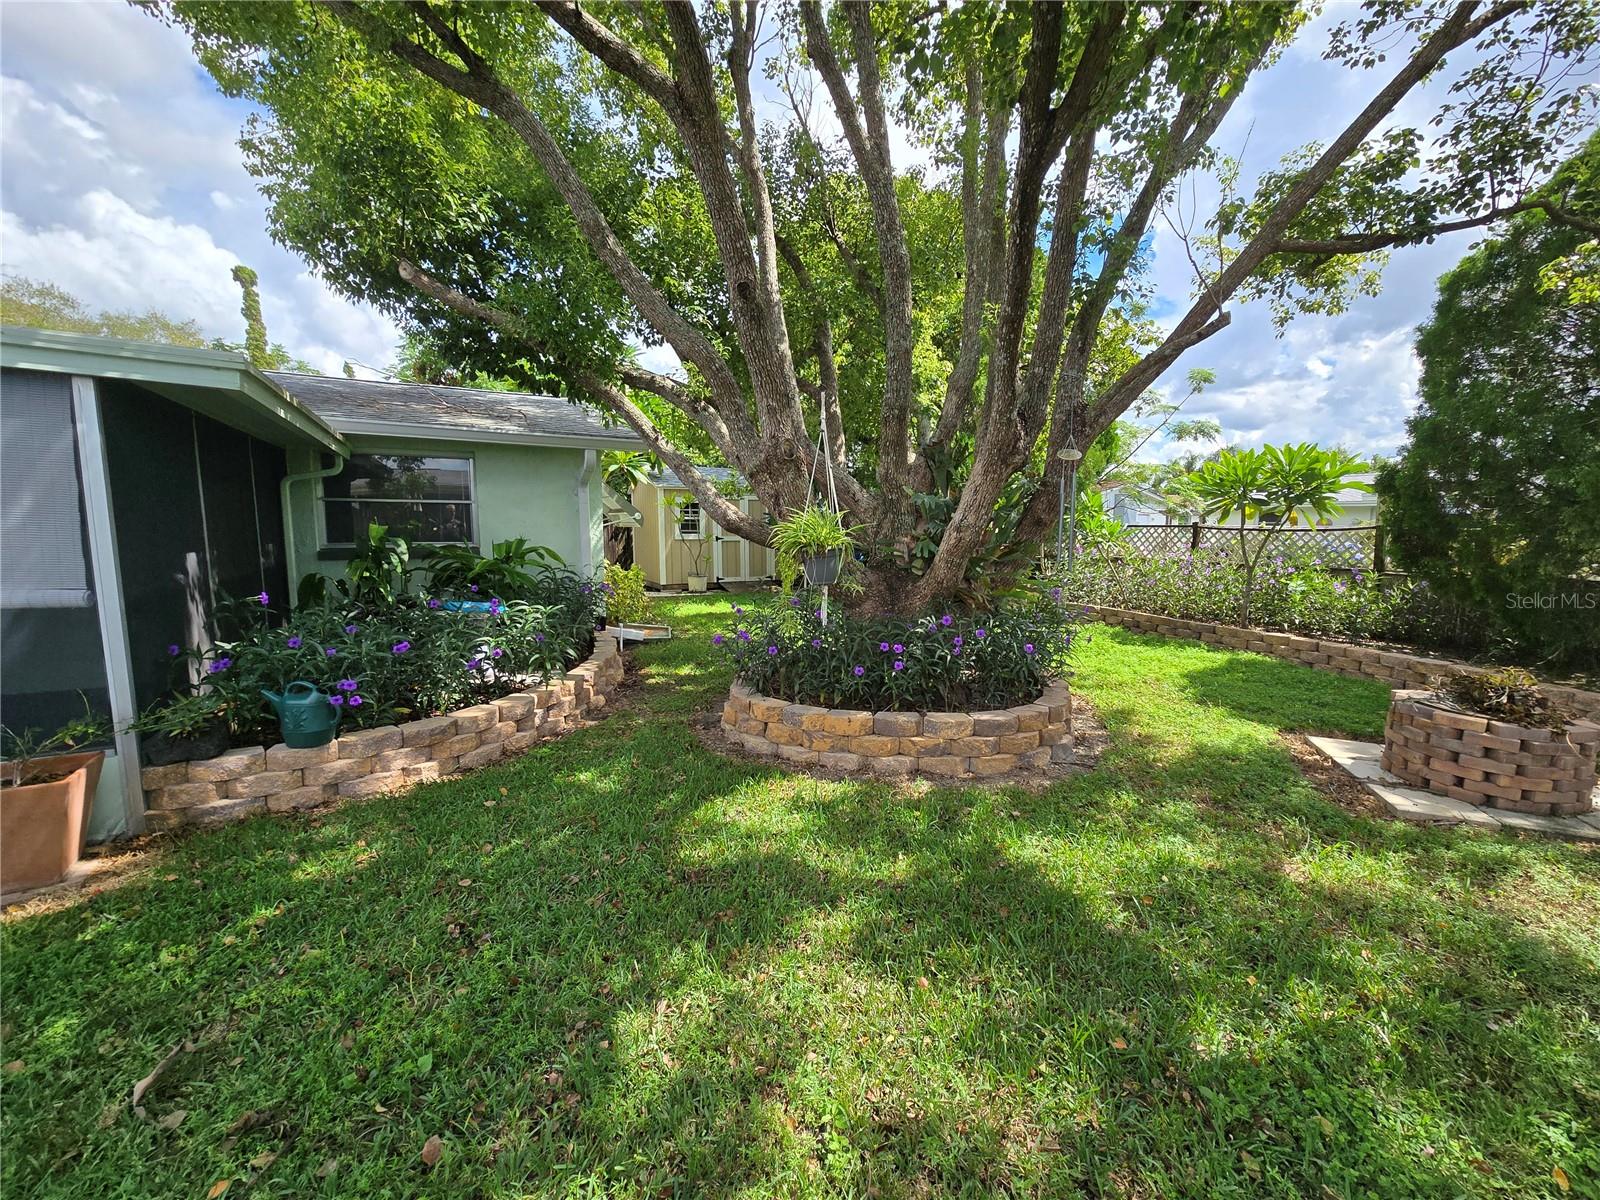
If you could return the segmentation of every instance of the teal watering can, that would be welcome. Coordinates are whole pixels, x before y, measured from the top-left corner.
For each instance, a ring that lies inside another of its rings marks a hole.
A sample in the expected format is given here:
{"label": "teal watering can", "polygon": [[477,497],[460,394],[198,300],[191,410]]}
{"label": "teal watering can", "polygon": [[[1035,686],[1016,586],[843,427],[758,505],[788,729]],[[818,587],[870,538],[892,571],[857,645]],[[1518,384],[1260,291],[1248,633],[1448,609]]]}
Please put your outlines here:
{"label": "teal watering can", "polygon": [[291,748],[312,748],[325,745],[334,738],[341,710],[328,702],[328,695],[307,681],[294,681],[285,688],[283,694],[263,690],[261,694],[271,703],[278,714],[284,743]]}

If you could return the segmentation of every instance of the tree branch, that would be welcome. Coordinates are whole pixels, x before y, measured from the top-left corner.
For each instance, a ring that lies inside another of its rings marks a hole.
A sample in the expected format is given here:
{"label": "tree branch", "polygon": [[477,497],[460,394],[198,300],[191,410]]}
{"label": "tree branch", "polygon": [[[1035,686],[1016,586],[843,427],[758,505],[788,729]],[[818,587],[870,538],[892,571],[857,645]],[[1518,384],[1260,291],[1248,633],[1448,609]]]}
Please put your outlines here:
{"label": "tree branch", "polygon": [[1547,200],[1529,199],[1509,206],[1492,208],[1484,213],[1412,229],[1344,235],[1320,239],[1281,238],[1272,248],[1273,253],[1325,256],[1370,252],[1396,247],[1413,245],[1447,233],[1482,227],[1529,211],[1543,211],[1553,222],[1600,235],[1600,221],[1573,212]]}

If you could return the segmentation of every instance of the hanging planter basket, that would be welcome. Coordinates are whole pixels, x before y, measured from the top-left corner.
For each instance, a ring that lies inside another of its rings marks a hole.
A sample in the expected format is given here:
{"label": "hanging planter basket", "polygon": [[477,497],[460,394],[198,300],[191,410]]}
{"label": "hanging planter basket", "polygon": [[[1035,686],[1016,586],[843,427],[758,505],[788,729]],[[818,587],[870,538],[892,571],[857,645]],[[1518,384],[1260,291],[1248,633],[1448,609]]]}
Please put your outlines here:
{"label": "hanging planter basket", "polygon": [[803,562],[804,576],[808,586],[816,587],[832,585],[838,580],[842,563],[842,550],[834,549],[805,558]]}

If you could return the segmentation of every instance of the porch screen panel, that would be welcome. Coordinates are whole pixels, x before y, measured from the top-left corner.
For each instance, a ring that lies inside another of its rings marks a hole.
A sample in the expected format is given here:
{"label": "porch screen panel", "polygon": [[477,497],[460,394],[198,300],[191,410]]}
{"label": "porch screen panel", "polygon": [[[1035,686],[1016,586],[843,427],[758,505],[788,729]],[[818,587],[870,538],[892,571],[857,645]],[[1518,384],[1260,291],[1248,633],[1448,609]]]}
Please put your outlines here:
{"label": "porch screen panel", "polygon": [[87,608],[92,602],[80,494],[70,376],[30,371],[6,371],[0,386],[0,539],[5,551],[0,558],[0,604],[7,608]]}

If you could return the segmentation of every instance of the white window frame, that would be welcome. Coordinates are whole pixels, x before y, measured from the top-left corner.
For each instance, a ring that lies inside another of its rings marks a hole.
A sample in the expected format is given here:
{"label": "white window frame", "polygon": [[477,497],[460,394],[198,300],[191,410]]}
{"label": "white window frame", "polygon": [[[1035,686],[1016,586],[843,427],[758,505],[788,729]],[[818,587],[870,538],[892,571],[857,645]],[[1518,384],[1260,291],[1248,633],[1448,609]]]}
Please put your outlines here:
{"label": "white window frame", "polygon": [[[348,461],[360,456],[383,457],[413,456],[464,460],[467,464],[467,476],[469,496],[467,500],[440,500],[396,501],[425,504],[466,504],[469,510],[470,537],[467,544],[480,547],[478,499],[475,455],[468,452],[448,451],[417,451],[413,449],[355,450]],[[317,483],[317,495],[319,546],[324,549],[347,550],[356,548],[357,542],[334,542],[328,535],[327,518],[329,502],[352,503],[344,498],[329,498],[325,492],[325,480],[319,479]],[[460,542],[430,542],[408,539],[412,544],[431,546],[458,545]]]}
{"label": "white window frame", "polygon": [[[691,499],[684,502],[681,507],[674,503],[674,523],[675,541],[705,541],[705,513],[698,501]],[[692,508],[695,518],[695,532],[686,534],[684,530],[685,519]]]}

